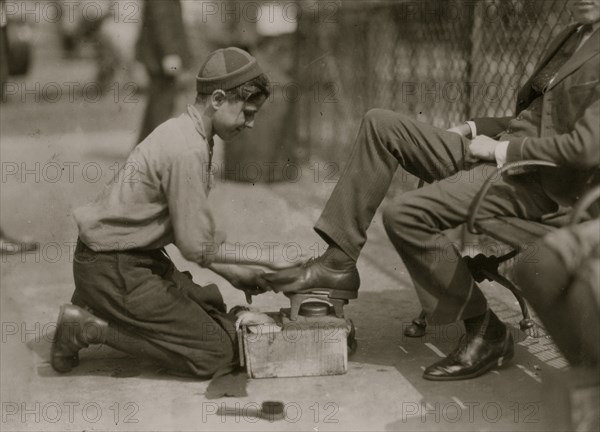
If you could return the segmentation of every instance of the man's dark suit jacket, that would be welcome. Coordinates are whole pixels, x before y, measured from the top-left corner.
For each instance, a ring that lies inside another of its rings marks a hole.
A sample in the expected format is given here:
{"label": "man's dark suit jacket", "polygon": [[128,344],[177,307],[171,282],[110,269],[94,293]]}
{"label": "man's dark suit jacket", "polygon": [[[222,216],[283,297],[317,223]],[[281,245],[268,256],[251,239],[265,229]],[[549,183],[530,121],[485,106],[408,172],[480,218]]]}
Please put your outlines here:
{"label": "man's dark suit jacket", "polygon": [[165,56],[174,54],[179,55],[185,68],[190,64],[190,54],[183,21],[181,4],[179,0],[144,0],[143,5],[144,9],[142,26],[137,45],[137,59],[144,64],[150,75],[162,75],[162,60]]}
{"label": "man's dark suit jacket", "polygon": [[[560,169],[541,169],[540,173],[542,185],[546,193],[559,204],[570,205],[579,198],[590,176],[600,168],[600,30],[596,30],[584,44],[563,66],[544,94],[543,99],[540,137],[512,138],[508,147],[507,162],[533,159],[551,161],[561,165]],[[512,117],[484,118],[473,119],[476,125],[478,134],[496,137],[505,132]],[[554,39],[533,73],[532,78],[549,61],[565,40],[577,30],[577,24],[568,27]],[[518,92],[516,115],[529,106],[535,96],[530,79]]]}

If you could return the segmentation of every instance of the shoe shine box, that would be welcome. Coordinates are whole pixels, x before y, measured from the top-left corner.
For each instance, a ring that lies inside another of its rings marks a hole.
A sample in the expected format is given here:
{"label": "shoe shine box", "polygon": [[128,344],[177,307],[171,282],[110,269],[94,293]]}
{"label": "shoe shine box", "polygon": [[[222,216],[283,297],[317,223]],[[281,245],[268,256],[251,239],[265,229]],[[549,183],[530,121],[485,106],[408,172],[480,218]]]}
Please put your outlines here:
{"label": "shoe shine box", "polygon": [[283,309],[279,312],[267,313],[275,322],[268,325],[255,325],[241,326],[238,335],[241,365],[245,367],[249,378],[293,377],[335,375],[347,373],[348,343],[353,340],[354,329],[351,321],[343,318],[338,318],[327,304],[312,302],[303,304],[296,320],[290,320],[290,309]]}

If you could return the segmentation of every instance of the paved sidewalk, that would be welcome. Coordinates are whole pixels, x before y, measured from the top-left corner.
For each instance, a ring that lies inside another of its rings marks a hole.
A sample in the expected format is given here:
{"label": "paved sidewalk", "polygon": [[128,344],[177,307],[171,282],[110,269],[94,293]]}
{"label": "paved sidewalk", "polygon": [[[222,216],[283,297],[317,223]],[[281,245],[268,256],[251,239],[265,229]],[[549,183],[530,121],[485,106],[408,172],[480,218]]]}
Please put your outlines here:
{"label": "paved sidewalk", "polygon": [[[432,328],[424,339],[403,338],[402,330],[420,310],[404,268],[384,236],[378,218],[370,231],[370,240],[359,263],[363,283],[358,301],[352,302],[346,311],[356,324],[359,349],[351,359],[348,375],[332,377],[250,380],[247,398],[208,400],[203,396],[209,383],[175,378],[160,373],[152,364],[142,364],[106,347],[83,351],[81,366],[68,375],[57,375],[48,364],[49,347],[58,305],[68,300],[73,287],[70,271],[72,255],[68,252],[77,233],[69,216],[71,206],[92,196],[103,183],[60,183],[3,184],[2,208],[20,208],[16,216],[30,227],[27,231],[41,242],[41,253],[2,257],[1,310],[3,325],[2,365],[2,401],[18,407],[16,414],[7,416],[6,430],[118,429],[123,430],[308,430],[381,430],[385,429],[448,430],[534,430],[539,428],[539,422],[521,424],[519,417],[540,406],[539,371],[534,370],[531,357],[522,348],[508,368],[472,381],[441,385],[421,380],[422,368],[437,359],[440,352],[447,353],[460,336],[457,327]],[[229,240],[243,247],[251,242],[278,242],[282,247],[292,245],[307,249],[324,246],[311,228],[321,205],[321,199],[305,199],[299,189],[313,187],[324,195],[329,185],[300,184],[256,185],[219,183],[211,198],[219,225],[228,228]],[[53,143],[51,138],[40,138],[45,145],[36,146],[26,138],[20,141],[15,139],[2,155],[10,154],[29,164],[35,161],[62,161],[55,154],[67,154],[79,144]],[[288,421],[271,424],[245,416],[221,418],[214,413],[221,404],[251,408],[265,400],[282,400],[288,408]],[[170,246],[169,251],[180,268],[191,270],[195,280],[202,283],[214,281],[221,287],[228,305],[244,304],[244,296],[213,274],[181,259],[176,249]],[[288,305],[284,296],[268,293],[255,299],[254,306],[264,311],[274,311]],[[89,163],[88,154],[96,153],[103,137],[92,134],[87,139],[88,151],[82,151],[81,164]],[[110,176],[111,160],[100,163],[106,176]],[[16,199],[15,188],[26,188],[25,199]],[[487,410],[500,409],[503,413],[497,420],[493,412],[482,411],[485,405]],[[73,421],[67,416],[70,403],[75,404]],[[57,405],[62,409],[59,421],[53,421]],[[17,227],[16,221],[8,217],[7,226]],[[499,303],[514,313],[514,305]],[[532,377],[515,365],[522,363]],[[97,421],[93,410],[103,410]],[[467,409],[475,410],[471,420]],[[463,419],[453,423],[458,413]]]}
{"label": "paved sidewalk", "polygon": [[[541,380],[546,370],[562,366],[560,357],[546,338],[527,340],[515,329],[520,343],[514,360],[501,370],[470,381],[439,384],[421,379],[422,369],[449,351],[463,332],[459,326],[432,327],[422,339],[405,338],[402,331],[420,309],[407,272],[386,237],[378,215],[369,231],[369,241],[358,263],[362,281],[359,297],[345,309],[356,325],[359,348],[349,362],[349,372],[344,376],[249,380],[248,397],[208,400],[204,395],[209,383],[163,375],[156,366],[139,362],[104,346],[82,351],[81,366],[65,376],[54,373],[47,360],[59,304],[69,301],[73,288],[71,269],[76,230],[70,214],[73,208],[93,198],[120,167],[133,143],[143,107],[141,95],[138,103],[115,103],[108,98],[94,104],[60,101],[56,103],[7,103],[0,110],[0,156],[2,172],[0,218],[4,230],[18,236],[30,236],[41,244],[38,252],[0,257],[0,314],[2,318],[1,370],[2,430],[229,430],[302,430],[337,431],[380,430],[459,431],[482,430],[542,430]],[[311,229],[334,184],[314,180],[312,169],[304,168],[301,181],[256,185],[219,182],[211,197],[219,226],[228,231],[228,239],[244,248],[252,242],[278,242],[276,253],[293,253],[297,248],[322,251],[325,245]],[[267,399],[284,401],[288,420],[271,423],[246,416],[220,417],[215,412],[220,406],[254,408]],[[174,246],[168,251],[181,269],[189,269],[198,283],[218,282],[228,305],[244,304],[244,295],[213,274],[181,259]],[[487,283],[484,289],[497,313],[514,326],[520,319],[515,301],[505,290]],[[266,312],[289,306],[284,296],[268,293],[255,299],[254,306]]]}

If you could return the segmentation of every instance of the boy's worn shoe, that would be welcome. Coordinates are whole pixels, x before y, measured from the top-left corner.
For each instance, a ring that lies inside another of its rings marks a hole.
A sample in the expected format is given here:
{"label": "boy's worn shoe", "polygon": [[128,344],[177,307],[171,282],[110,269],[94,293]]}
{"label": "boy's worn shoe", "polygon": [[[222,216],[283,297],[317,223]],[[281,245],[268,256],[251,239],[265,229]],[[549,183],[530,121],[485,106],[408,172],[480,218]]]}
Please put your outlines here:
{"label": "boy's worn shoe", "polygon": [[65,304],[60,307],[59,315],[57,321],[57,326],[51,350],[51,365],[57,372],[64,373],[70,371],[79,364],[78,351],[92,344],[105,343],[108,327],[108,323],[102,319],[98,318],[80,307],[69,304]]}

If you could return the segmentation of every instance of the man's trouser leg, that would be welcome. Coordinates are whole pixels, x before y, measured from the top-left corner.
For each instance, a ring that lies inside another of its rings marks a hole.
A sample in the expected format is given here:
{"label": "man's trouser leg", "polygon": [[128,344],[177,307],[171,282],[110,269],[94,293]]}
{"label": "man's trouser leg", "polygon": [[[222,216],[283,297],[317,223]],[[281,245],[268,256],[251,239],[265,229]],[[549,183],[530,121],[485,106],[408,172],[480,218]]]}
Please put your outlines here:
{"label": "man's trouser leg", "polygon": [[[410,273],[427,318],[432,323],[443,324],[478,316],[484,313],[487,307],[485,299],[472,277],[458,247],[442,232],[466,222],[470,212],[470,205],[485,179],[496,173],[495,166],[487,164],[480,164],[451,177],[403,194],[394,199],[384,211],[383,218],[386,232]],[[487,197],[481,205],[478,215],[482,218],[502,215],[534,220],[556,209],[556,205],[544,194],[535,176],[529,175],[516,178],[497,178]]]}
{"label": "man's trouser leg", "polygon": [[[441,231],[465,223],[469,213],[469,205],[485,179],[496,172],[492,164],[469,165],[465,160],[469,141],[456,134],[437,129],[390,111],[373,110],[366,115],[359,132],[356,143],[347,166],[315,227],[318,232],[332,240],[353,258],[357,258],[366,240],[366,230],[388,189],[395,171],[399,165],[409,172],[432,184],[417,190],[400,195],[384,212],[384,223],[388,234],[410,273],[424,309],[432,323],[446,323],[479,315],[485,312],[487,305],[484,297],[473,280],[457,249]],[[528,219],[535,219],[555,209],[555,204],[545,195],[534,177],[529,176],[509,180],[499,179],[481,209],[481,217],[499,214],[512,215]]]}
{"label": "man's trouser leg", "polygon": [[148,90],[148,99],[140,133],[138,143],[144,140],[153,130],[172,116],[174,110],[176,98],[176,82],[174,78],[160,75],[151,75]]}
{"label": "man's trouser leg", "polygon": [[[139,347],[148,352],[147,356],[169,368],[206,378],[223,371],[233,369],[236,359],[235,349],[236,345],[234,323],[226,314],[222,298],[214,285],[203,287],[194,284],[191,278],[175,269],[173,264],[161,251],[137,252],[118,252],[96,253],[79,242],[75,255],[74,270],[76,289],[72,300],[74,304],[88,306],[95,314],[111,323],[113,340],[108,339],[107,343],[116,348],[135,355],[141,350],[127,351],[127,344],[133,344],[136,338],[144,340]],[[148,349],[146,342],[152,343],[157,349]]]}
{"label": "man's trouser leg", "polygon": [[412,174],[428,182],[448,177],[463,169],[466,165],[464,160],[467,150],[469,141],[460,135],[444,131],[416,121],[404,115],[387,110],[375,109],[369,111],[364,117],[351,153],[344,170],[315,227],[316,231],[326,238],[329,237],[349,255],[356,260],[366,241],[366,231],[389,188],[393,177],[399,165]]}

